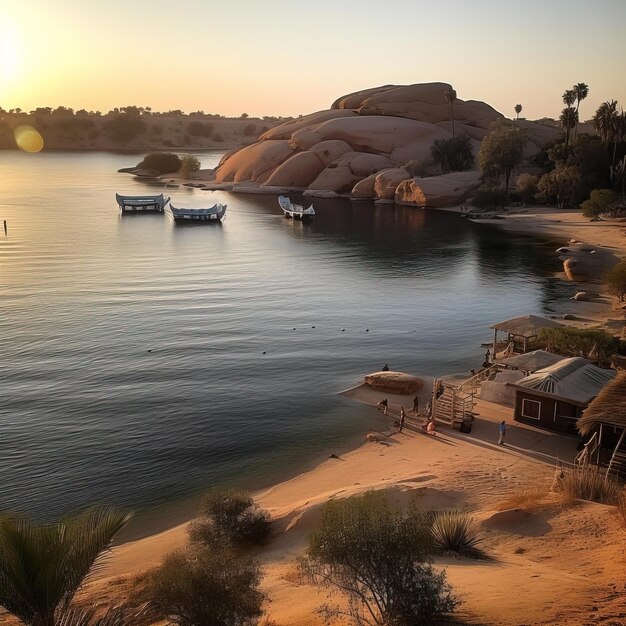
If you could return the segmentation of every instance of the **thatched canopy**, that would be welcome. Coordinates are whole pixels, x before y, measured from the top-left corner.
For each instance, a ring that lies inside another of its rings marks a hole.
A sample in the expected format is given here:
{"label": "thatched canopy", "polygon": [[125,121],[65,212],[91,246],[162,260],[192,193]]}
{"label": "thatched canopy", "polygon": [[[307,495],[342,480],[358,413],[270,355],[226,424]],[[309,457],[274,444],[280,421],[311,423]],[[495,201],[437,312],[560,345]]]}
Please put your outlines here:
{"label": "thatched canopy", "polygon": [[618,372],[614,379],[606,385],[603,389],[584,411],[581,418],[577,422],[577,426],[582,435],[586,435],[602,423],[622,428],[626,428],[626,369]]}
{"label": "thatched canopy", "polygon": [[553,320],[534,315],[524,315],[494,324],[489,328],[503,331],[511,335],[526,338],[536,337],[542,328],[554,328],[564,326]]}
{"label": "thatched canopy", "polygon": [[518,355],[504,359],[498,361],[498,364],[504,365],[511,368],[515,368],[527,372],[533,372],[554,365],[566,357],[542,350],[535,350],[528,353]]}
{"label": "thatched canopy", "polygon": [[597,367],[582,357],[574,357],[563,359],[551,366],[541,369],[518,382],[517,386],[526,390],[532,390],[538,394],[557,398],[573,404],[584,405],[591,401],[615,376],[615,371]]}

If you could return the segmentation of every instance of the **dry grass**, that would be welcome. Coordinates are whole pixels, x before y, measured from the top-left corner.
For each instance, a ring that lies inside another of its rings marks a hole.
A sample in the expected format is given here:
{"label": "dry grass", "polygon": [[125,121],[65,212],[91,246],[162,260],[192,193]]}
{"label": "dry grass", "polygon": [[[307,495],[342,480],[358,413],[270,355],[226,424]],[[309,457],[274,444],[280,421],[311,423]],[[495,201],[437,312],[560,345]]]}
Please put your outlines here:
{"label": "dry grass", "polygon": [[617,511],[623,526],[626,530],[626,490],[622,490],[617,499],[616,504]]}
{"label": "dry grass", "polygon": [[550,507],[559,499],[545,486],[533,486],[511,494],[496,507],[498,511],[514,509],[521,509],[527,511],[532,511]]}
{"label": "dry grass", "polygon": [[606,504],[616,504],[623,490],[621,483],[612,477],[606,477],[605,473],[592,466],[579,467],[566,471],[559,483],[558,489],[564,503],[570,504],[578,500],[583,500]]}

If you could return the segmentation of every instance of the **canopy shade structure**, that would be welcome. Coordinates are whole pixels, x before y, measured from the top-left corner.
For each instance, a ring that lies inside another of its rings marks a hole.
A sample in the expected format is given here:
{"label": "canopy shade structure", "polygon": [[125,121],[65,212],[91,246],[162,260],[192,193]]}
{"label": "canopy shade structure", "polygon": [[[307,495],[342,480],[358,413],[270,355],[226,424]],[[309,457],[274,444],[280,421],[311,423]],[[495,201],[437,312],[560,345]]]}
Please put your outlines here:
{"label": "canopy shade structure", "polygon": [[494,324],[489,328],[496,330],[505,332],[511,335],[525,338],[529,338],[537,336],[542,328],[551,328],[562,327],[564,324],[549,319],[534,315],[525,315]]}
{"label": "canopy shade structure", "polygon": [[585,410],[580,418],[577,422],[577,426],[582,435],[587,435],[602,424],[613,426],[620,428],[626,428],[626,370],[621,370],[615,376],[600,392]]}
{"label": "canopy shade structure", "polygon": [[499,360],[498,363],[507,367],[521,370],[525,372],[533,373],[544,368],[549,367],[563,360],[565,357],[542,350],[534,350],[534,351]]}
{"label": "canopy shade structure", "polygon": [[541,369],[519,381],[516,386],[530,390],[538,394],[555,397],[573,404],[586,405],[615,377],[615,371],[599,368],[580,356],[563,359],[551,366]]}

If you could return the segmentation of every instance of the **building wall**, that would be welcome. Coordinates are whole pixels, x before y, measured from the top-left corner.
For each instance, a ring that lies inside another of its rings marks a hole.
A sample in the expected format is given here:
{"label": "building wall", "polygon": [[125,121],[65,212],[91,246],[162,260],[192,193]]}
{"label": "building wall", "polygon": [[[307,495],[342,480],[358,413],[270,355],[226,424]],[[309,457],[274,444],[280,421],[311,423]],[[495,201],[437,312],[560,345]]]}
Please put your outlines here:
{"label": "building wall", "polygon": [[516,393],[514,419],[520,422],[553,431],[573,434],[577,434],[576,421],[584,408],[561,400],[534,394],[530,391],[522,391],[518,389]]}

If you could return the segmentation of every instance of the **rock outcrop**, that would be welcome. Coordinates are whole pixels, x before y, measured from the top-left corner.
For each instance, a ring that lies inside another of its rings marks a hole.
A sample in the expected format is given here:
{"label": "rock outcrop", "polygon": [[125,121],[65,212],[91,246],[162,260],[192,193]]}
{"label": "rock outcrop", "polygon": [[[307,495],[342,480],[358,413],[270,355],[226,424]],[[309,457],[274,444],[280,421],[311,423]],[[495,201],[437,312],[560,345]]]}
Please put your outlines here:
{"label": "rock outcrop", "polygon": [[[327,197],[340,196],[434,207],[446,206],[464,201],[478,187],[478,174],[474,172],[413,179],[403,167],[409,160],[429,161],[434,140],[452,137],[451,108],[444,95],[451,86],[443,82],[402,86],[391,85],[369,89],[343,96],[333,103],[329,110],[319,111],[282,124],[265,132],[254,144],[225,156],[213,175],[213,187],[244,191],[270,192],[278,188],[303,190],[308,195]],[[494,122],[505,118],[485,102],[456,99],[453,105],[455,134],[466,133],[471,139],[476,153],[482,140]],[[529,122],[523,122],[529,133],[531,151],[555,137],[556,129]]]}
{"label": "rock outcrop", "polygon": [[402,372],[386,371],[380,371],[365,376],[365,383],[369,385],[372,389],[384,393],[403,395],[414,394],[424,386],[424,381],[417,377]]}

